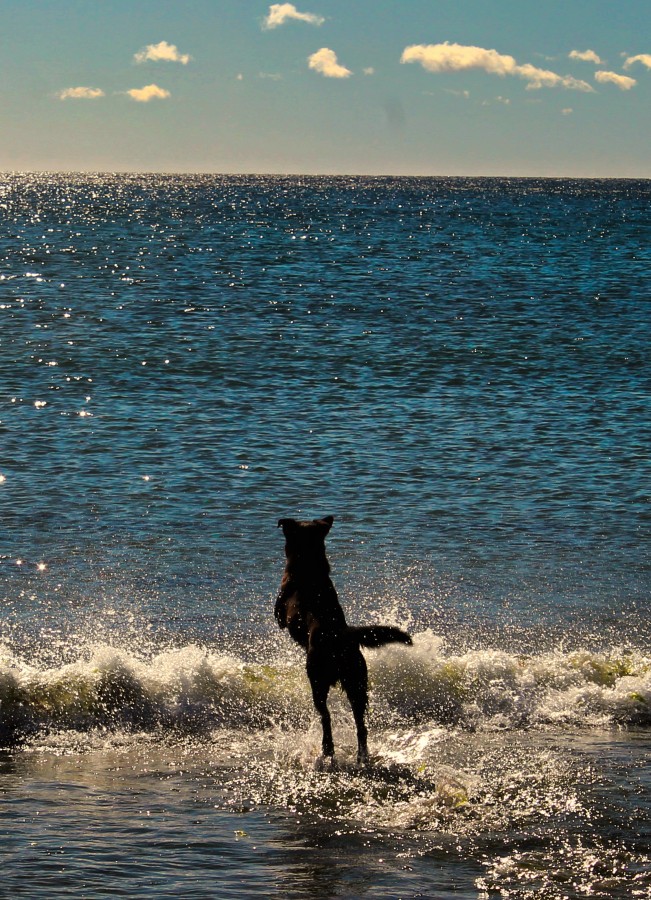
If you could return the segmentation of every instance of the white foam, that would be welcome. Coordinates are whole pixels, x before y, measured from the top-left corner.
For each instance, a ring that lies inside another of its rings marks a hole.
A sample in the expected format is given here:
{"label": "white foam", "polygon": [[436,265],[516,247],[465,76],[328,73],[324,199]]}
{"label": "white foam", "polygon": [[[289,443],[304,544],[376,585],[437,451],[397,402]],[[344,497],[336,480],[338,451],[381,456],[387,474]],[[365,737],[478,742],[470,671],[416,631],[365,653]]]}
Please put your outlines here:
{"label": "white foam", "polygon": [[[639,652],[614,649],[606,653],[579,651],[524,656],[488,649],[456,653],[430,630],[414,636],[414,647],[392,646],[367,653],[371,688],[369,719],[374,729],[381,727],[387,735],[387,753],[398,762],[414,761],[446,728],[511,729],[549,724],[577,727],[618,723],[651,724],[651,658]],[[51,668],[19,656],[6,645],[0,647],[0,710],[5,728],[87,728],[114,723],[163,726],[286,727],[315,719],[301,655],[249,663],[235,653],[194,645],[143,655],[124,647],[101,644],[89,647],[73,662]],[[339,690],[333,690],[330,701],[335,721],[350,729],[350,711]]]}

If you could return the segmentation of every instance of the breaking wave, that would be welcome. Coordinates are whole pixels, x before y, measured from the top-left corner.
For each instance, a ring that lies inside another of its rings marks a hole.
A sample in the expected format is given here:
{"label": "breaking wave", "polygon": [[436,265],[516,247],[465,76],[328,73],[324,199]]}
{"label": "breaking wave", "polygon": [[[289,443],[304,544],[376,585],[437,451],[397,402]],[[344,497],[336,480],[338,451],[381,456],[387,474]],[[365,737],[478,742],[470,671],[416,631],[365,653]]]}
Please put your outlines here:
{"label": "breaking wave", "polygon": [[[6,645],[0,645],[0,738],[4,744],[44,731],[108,729],[112,728],[211,730],[220,727],[251,730],[291,728],[309,723],[314,716],[302,658],[298,653],[251,662],[238,654],[196,644],[147,654],[102,643],[82,650],[74,661],[51,667],[26,659]],[[486,649],[457,653],[429,630],[414,636],[414,648],[391,647],[367,652],[371,688],[369,722],[377,731],[393,727],[414,728],[484,730],[519,729],[538,726],[601,727],[612,725],[651,726],[651,658],[639,651],[618,649],[600,653],[586,650],[560,651],[527,656]],[[337,689],[330,694],[334,716],[349,718],[349,709]]]}

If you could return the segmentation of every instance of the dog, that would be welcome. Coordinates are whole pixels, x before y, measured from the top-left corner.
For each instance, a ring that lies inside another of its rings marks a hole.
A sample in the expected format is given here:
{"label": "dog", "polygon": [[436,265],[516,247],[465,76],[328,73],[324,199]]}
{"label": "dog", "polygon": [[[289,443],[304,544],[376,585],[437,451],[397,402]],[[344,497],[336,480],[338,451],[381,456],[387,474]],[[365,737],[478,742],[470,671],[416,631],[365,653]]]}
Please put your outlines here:
{"label": "dog", "polygon": [[359,646],[373,648],[396,642],[411,646],[412,640],[409,634],[397,628],[379,625],[360,627],[348,626],[333,583],[330,578],[330,567],[326,554],[325,541],[334,521],[333,515],[307,522],[288,518],[279,519],[278,527],[284,530],[286,565],[275,607],[274,614],[280,628],[288,630],[292,638],[306,650],[306,669],[311,686],[314,705],[321,719],[323,733],[322,752],[324,757],[334,757],[334,746],[330,716],[327,705],[329,689],[339,682],[350,702],[356,726],[358,747],[357,757],[358,765],[369,761],[365,717],[368,701],[368,685],[367,666]]}

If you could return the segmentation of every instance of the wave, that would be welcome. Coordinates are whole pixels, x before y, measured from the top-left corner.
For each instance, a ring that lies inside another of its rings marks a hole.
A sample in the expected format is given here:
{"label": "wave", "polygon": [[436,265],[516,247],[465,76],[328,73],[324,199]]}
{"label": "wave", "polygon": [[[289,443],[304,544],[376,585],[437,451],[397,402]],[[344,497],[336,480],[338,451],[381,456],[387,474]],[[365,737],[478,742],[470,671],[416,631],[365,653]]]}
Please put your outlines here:
{"label": "wave", "polygon": [[[45,731],[123,728],[203,730],[222,728],[240,729],[291,728],[315,718],[303,662],[298,653],[250,663],[237,653],[196,645],[145,654],[123,647],[101,644],[80,650],[76,661],[52,667],[22,657],[8,646],[0,645],[0,742],[6,744]],[[620,725],[651,727],[651,658],[639,651],[619,649],[598,653],[589,650],[559,651],[527,656],[484,648],[458,653],[430,630],[414,635],[414,648],[390,647],[366,653],[371,687],[369,722],[372,728],[430,726],[434,728],[485,729],[521,729],[543,725],[581,727]],[[330,693],[334,716],[351,717],[339,690]]]}

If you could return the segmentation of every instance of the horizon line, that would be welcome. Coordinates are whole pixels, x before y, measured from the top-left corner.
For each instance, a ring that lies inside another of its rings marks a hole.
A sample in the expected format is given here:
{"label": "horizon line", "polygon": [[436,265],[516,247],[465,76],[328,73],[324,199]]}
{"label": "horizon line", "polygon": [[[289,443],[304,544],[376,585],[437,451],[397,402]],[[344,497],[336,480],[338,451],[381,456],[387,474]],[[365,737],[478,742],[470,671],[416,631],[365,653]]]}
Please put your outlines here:
{"label": "horizon line", "polygon": [[651,175],[605,175],[593,174],[589,175],[563,174],[518,174],[498,173],[488,174],[479,172],[469,173],[427,173],[423,172],[401,173],[372,173],[351,171],[347,172],[249,171],[244,172],[212,170],[134,169],[70,169],[66,168],[44,169],[0,169],[0,176],[42,175],[95,176],[115,176],[119,175],[152,176],[156,175],[169,177],[192,176],[253,178],[266,177],[289,178],[375,178],[379,179],[396,178],[424,178],[461,179],[465,178],[539,180],[633,180],[640,181],[651,180]]}

